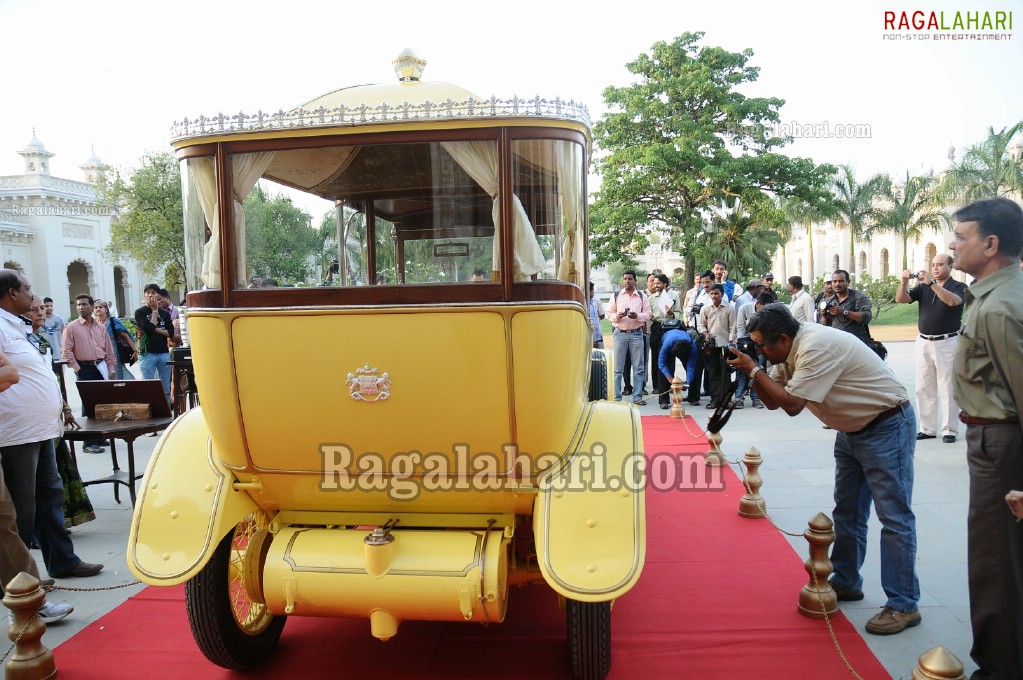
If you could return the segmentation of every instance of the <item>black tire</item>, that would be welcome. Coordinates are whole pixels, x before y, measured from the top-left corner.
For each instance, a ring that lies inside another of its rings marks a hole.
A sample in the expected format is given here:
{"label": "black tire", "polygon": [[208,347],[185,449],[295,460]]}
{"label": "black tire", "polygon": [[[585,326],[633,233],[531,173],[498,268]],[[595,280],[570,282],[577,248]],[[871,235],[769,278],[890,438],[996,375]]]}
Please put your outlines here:
{"label": "black tire", "polygon": [[257,666],[273,652],[288,617],[271,615],[265,605],[251,600],[246,590],[244,582],[246,551],[249,538],[266,523],[263,516],[251,515],[221,540],[213,555],[202,571],[186,583],[185,590],[186,609],[193,636],[202,653],[214,664],[230,670],[244,670]]}
{"label": "black tire", "polygon": [[567,599],[565,603],[569,657],[574,677],[580,680],[604,680],[610,671],[611,663],[611,602],[590,603]]}
{"label": "black tire", "polygon": [[608,373],[607,358],[605,353],[600,351],[594,350],[591,354],[591,365],[588,395],[588,400],[591,401],[603,400],[609,398],[608,391]]}

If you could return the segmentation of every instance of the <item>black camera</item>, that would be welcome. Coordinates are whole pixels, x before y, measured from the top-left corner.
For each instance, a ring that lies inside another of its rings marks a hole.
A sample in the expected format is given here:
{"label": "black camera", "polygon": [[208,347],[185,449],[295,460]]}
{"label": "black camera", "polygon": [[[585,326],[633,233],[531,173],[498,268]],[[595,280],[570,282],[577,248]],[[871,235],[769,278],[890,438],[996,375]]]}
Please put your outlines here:
{"label": "black camera", "polygon": [[703,341],[702,348],[703,352],[707,355],[712,355],[717,347],[716,340],[713,336]]}
{"label": "black camera", "polygon": [[700,304],[696,304],[692,305],[691,309],[692,313],[698,315],[701,311],[704,306],[704,303],[698,303]]}

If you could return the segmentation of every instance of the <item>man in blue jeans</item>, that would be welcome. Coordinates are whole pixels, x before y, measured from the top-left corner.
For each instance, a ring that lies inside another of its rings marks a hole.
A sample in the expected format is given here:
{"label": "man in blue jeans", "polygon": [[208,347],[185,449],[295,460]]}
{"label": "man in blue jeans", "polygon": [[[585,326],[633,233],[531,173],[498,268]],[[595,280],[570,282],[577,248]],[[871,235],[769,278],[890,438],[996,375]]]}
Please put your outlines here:
{"label": "man in blue jeans", "polygon": [[915,516],[911,507],[913,485],[916,419],[906,391],[889,368],[868,346],[853,335],[814,323],[799,324],[784,303],[771,303],[755,314],[747,325],[756,348],[772,365],[770,376],[749,356],[733,349],[729,364],[747,373],[765,406],[772,410],[780,408],[793,417],[806,408],[836,431],[834,454],[836,460],[834,525],[836,537],[831,556],[834,572],[831,583],[839,600],[854,601],[863,599],[861,569],[865,557],[868,521],[872,502],[881,525],[881,584],[888,598],[885,607],[865,624],[867,632],[880,635],[894,634],[920,623],[919,585],[915,569],[916,541]]}
{"label": "man in blue jeans", "polygon": [[166,397],[170,404],[170,390],[171,370],[168,340],[174,334],[171,313],[160,305],[160,287],[154,283],[146,284],[144,291],[146,304],[136,310],[134,316],[136,324],[142,335],[140,339],[140,368],[143,379],[154,379],[158,377],[162,382]]}

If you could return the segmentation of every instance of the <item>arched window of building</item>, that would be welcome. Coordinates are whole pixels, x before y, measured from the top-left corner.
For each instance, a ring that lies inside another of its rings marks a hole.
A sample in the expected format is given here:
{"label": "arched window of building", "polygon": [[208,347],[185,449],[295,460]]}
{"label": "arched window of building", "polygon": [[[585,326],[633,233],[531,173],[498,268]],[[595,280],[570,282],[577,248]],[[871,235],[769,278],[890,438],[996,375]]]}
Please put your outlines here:
{"label": "arched window of building", "polygon": [[881,276],[883,277],[888,276],[889,272],[889,252],[887,248],[883,248],[881,252]]}
{"label": "arched window of building", "polygon": [[802,278],[806,278],[804,277],[803,276],[803,262],[801,258],[800,258],[798,259],[797,260],[797,274]]}
{"label": "arched window of building", "polygon": [[933,242],[929,242],[925,248],[925,262],[921,263],[921,268],[929,268],[930,264],[933,260],[937,253],[937,248]]}
{"label": "arched window of building", "polygon": [[78,294],[87,294],[92,295],[90,285],[90,273],[86,263],[80,260],[75,260],[68,265],[67,270],[69,302],[69,307],[73,312],[75,309],[75,299]]}
{"label": "arched window of building", "polygon": [[839,259],[839,255],[836,253],[833,257],[832,270],[834,271],[840,269]]}
{"label": "arched window of building", "polygon": [[860,274],[867,273],[867,257],[865,251],[860,251],[858,259],[857,270]]}

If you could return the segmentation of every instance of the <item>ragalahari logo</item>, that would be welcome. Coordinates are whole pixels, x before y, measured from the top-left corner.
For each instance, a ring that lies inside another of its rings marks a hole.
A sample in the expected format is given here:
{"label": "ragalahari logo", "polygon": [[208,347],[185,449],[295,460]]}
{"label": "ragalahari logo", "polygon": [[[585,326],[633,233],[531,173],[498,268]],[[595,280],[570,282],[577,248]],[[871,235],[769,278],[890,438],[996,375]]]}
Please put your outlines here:
{"label": "ragalahari logo", "polygon": [[902,40],[968,41],[1001,41],[1013,39],[1013,14],[1011,10],[986,11],[982,10],[964,11],[885,10],[883,14],[883,39],[895,41]]}

